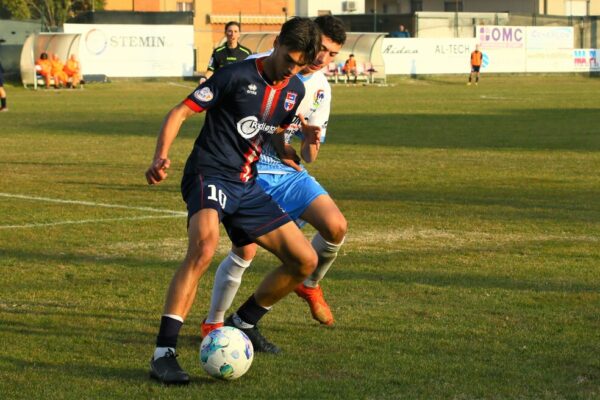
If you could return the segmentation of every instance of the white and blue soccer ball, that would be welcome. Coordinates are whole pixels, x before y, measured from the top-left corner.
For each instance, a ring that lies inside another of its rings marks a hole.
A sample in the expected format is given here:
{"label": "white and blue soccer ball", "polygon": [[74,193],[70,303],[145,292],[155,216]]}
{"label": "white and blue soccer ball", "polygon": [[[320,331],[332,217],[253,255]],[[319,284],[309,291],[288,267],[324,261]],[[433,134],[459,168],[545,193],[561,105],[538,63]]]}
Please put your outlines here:
{"label": "white and blue soccer ball", "polygon": [[200,348],[200,361],[205,371],[211,376],[218,379],[227,380],[233,380],[238,378],[245,374],[249,369],[252,363],[254,355],[254,350],[251,342],[245,333],[234,327],[225,326],[211,331],[202,341]]}

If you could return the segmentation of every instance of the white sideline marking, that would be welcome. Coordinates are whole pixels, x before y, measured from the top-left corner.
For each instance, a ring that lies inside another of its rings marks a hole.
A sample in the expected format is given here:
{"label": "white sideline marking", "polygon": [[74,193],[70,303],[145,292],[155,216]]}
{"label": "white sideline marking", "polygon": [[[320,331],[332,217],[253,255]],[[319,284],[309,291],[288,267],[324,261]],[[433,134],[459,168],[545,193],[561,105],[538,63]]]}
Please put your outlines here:
{"label": "white sideline marking", "polygon": [[32,228],[41,227],[45,227],[63,225],[69,225],[106,222],[125,221],[137,220],[152,219],[173,218],[182,217],[182,215],[154,215],[152,216],[126,217],[120,218],[97,219],[93,219],[73,221],[69,220],[57,222],[49,223],[26,224],[20,225],[0,225],[0,229]]}
{"label": "white sideline marking", "polygon": [[92,202],[87,201],[69,200],[56,199],[43,197],[13,194],[0,192],[0,197],[15,198],[20,199],[49,202],[66,204],[70,204],[99,207],[112,208],[116,208],[160,213],[172,214],[178,216],[187,216],[187,212],[160,209],[149,207],[143,207],[131,206],[112,204]]}
{"label": "white sideline marking", "polygon": [[167,84],[174,86],[182,87],[185,88],[189,89],[193,89],[197,86],[191,86],[178,83],[172,82],[167,82]]}

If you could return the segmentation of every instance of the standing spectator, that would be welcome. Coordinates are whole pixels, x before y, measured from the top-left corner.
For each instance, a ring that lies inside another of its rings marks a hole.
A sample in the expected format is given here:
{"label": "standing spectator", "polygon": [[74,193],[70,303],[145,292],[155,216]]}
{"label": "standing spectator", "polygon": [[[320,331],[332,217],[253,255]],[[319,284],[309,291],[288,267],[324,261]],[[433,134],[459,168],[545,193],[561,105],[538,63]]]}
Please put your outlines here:
{"label": "standing spectator", "polygon": [[411,37],[410,32],[407,31],[404,25],[400,24],[399,26],[399,30],[397,31],[392,32],[390,35],[390,37],[395,38],[409,38]]}
{"label": "standing spectator", "polygon": [[238,42],[241,30],[239,22],[231,21],[225,25],[225,34],[227,38],[227,42],[226,44],[215,49],[212,54],[205,76],[201,77],[199,82],[200,84],[212,76],[214,72],[225,65],[244,60],[253,52],[251,50],[243,46]]}
{"label": "standing spectator", "polygon": [[69,58],[64,66],[63,71],[71,81],[71,87],[76,88],[80,83],[82,78],[80,64],[75,54],[72,54]]}
{"label": "standing spectator", "polygon": [[471,85],[473,75],[475,75],[475,85],[478,85],[480,72],[480,68],[482,63],[483,55],[480,50],[480,46],[476,44],[476,49],[472,52],[470,57],[471,65],[471,71],[467,85]]}
{"label": "standing spectator", "polygon": [[354,54],[350,54],[348,59],[346,61],[344,67],[344,72],[347,78],[346,82],[349,82],[351,73],[354,77],[354,82],[352,83],[356,84],[357,82],[357,66]]}

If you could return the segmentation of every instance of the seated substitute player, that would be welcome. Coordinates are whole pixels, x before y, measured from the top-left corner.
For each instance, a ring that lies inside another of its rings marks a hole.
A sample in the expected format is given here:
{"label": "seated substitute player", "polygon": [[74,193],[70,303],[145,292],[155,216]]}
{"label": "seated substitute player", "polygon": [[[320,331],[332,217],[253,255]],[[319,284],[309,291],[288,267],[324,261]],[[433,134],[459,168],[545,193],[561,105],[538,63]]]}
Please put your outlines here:
{"label": "seated substitute player", "polygon": [[[302,283],[295,288],[296,294],[307,301],[314,319],[325,325],[333,324],[334,318],[323,296],[322,290],[319,284],[334,261],[345,237],[347,226],[346,220],[332,199],[316,180],[302,167],[297,170],[282,163],[272,145],[266,144],[257,166],[259,174],[257,181],[283,208],[295,221],[299,218],[311,224],[319,232],[312,238],[312,245],[318,256],[318,265],[314,272]],[[331,87],[321,69],[327,65],[337,56],[346,39],[345,27],[340,19],[330,16],[320,16],[314,20],[321,30],[321,50],[312,65],[306,67],[300,74],[305,86],[306,94],[297,111],[297,117],[285,136],[286,143],[290,142],[294,134],[302,138],[301,149],[302,158],[309,163],[316,159],[319,151],[319,142],[307,140],[298,131],[299,124],[303,123],[303,117],[312,125],[320,127],[320,142],[324,141],[330,111]],[[230,306],[241,283],[242,275],[251,262],[256,252],[256,244],[252,244],[239,248],[234,246],[229,254],[220,264],[215,277],[209,313],[202,325],[201,333],[203,337],[213,330],[223,325],[225,313]],[[268,348],[273,352],[278,352],[277,347],[273,345]]]}
{"label": "seated substitute player", "polygon": [[[172,278],[168,291],[154,353],[150,361],[151,377],[164,383],[185,384],[189,382],[189,377],[176,360],[176,345],[180,329],[193,303],[199,280],[210,264],[219,239],[219,222],[223,223],[230,238],[235,245],[241,247],[254,241],[277,256],[284,263],[271,273],[271,282],[253,299],[252,310],[269,308],[288,294],[316,268],[317,256],[310,244],[289,216],[256,182],[256,165],[265,139],[270,135],[282,133],[292,121],[305,92],[304,86],[296,74],[306,65],[313,62],[321,47],[320,30],[309,18],[294,18],[283,24],[272,55],[264,58],[240,62],[222,68],[167,114],[158,137],[154,158],[146,173],[148,184],[157,184],[166,178],[170,163],[168,152],[184,120],[197,112],[207,110],[205,122],[187,161],[181,185],[183,198],[188,207],[188,247],[186,257]],[[251,331],[246,331],[255,346],[265,341],[256,327]]]}
{"label": "seated substitute player", "polygon": [[225,26],[225,33],[227,40],[226,44],[216,48],[212,53],[207,70],[204,76],[200,78],[199,83],[202,83],[213,75],[215,71],[224,66],[235,62],[242,61],[252,54],[251,50],[245,47],[238,42],[240,36],[241,28],[239,23],[235,21],[230,21]]}

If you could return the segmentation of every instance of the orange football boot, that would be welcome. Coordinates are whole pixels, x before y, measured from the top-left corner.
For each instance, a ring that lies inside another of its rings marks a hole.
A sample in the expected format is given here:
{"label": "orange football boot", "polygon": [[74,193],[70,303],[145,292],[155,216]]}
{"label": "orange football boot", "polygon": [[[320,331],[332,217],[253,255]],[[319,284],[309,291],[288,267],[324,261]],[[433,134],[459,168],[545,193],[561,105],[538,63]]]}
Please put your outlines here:
{"label": "orange football boot", "polygon": [[212,323],[206,323],[206,319],[205,318],[202,322],[201,327],[201,338],[203,338],[207,336],[210,332],[216,329],[224,326],[224,322]]}
{"label": "orange football boot", "polygon": [[297,295],[302,298],[308,303],[313,319],[317,320],[319,323],[330,326],[334,324],[334,318],[330,309],[324,298],[322,290],[320,286],[313,288],[308,287],[301,283],[294,290]]}

